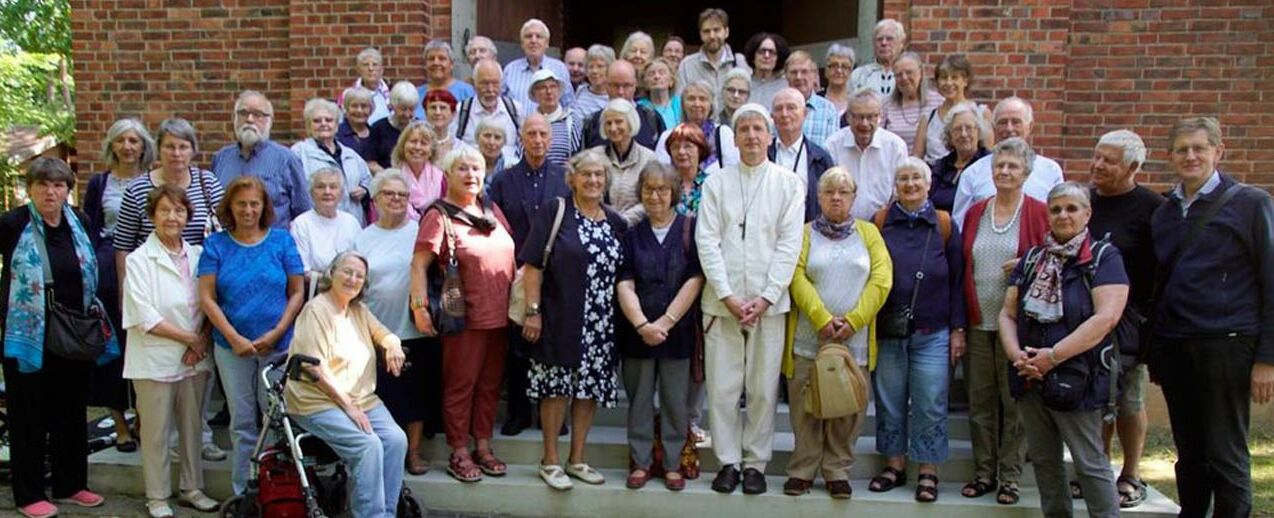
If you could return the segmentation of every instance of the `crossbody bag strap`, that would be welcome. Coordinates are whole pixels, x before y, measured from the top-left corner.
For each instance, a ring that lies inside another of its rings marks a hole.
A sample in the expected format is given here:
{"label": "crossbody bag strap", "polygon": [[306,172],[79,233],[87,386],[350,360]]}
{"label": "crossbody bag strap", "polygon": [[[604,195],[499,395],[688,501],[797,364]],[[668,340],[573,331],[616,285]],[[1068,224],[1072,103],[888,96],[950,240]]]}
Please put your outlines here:
{"label": "crossbody bag strap", "polygon": [[927,262],[927,251],[934,231],[931,227],[927,233],[924,248],[922,249],[921,262],[919,268],[915,274],[916,281],[913,288],[908,308],[914,315],[914,310],[918,297],[919,288],[924,276],[924,268]]}
{"label": "crossbody bag strap", "polygon": [[1246,186],[1241,183],[1235,183],[1228,187],[1207,210],[1202,217],[1196,220],[1185,237],[1176,248],[1170,258],[1163,267],[1156,271],[1156,280],[1152,294],[1152,301],[1157,301],[1160,297],[1164,286],[1170,278],[1180,258],[1186,249],[1193,245],[1196,239],[1226,204]]}
{"label": "crossbody bag strap", "polygon": [[565,207],[565,200],[561,197],[555,197],[558,203],[554,221],[549,235],[546,242],[542,256],[542,264],[546,270],[548,265],[557,235],[559,231],[564,217]]}

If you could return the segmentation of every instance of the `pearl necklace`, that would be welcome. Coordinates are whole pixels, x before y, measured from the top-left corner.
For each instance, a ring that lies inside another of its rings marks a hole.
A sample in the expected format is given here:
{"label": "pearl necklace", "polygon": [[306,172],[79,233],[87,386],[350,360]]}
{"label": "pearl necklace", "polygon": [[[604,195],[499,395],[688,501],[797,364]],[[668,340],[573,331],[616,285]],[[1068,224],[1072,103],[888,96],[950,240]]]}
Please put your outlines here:
{"label": "pearl necklace", "polygon": [[992,231],[997,234],[1003,234],[1010,230],[1013,227],[1021,213],[1021,209],[1025,198],[1025,194],[1022,194],[1022,198],[1020,198],[1017,206],[1012,217],[1004,227],[997,227],[995,223],[996,221],[995,213],[996,203],[996,199],[993,197],[990,203],[991,209],[991,218],[990,223]]}

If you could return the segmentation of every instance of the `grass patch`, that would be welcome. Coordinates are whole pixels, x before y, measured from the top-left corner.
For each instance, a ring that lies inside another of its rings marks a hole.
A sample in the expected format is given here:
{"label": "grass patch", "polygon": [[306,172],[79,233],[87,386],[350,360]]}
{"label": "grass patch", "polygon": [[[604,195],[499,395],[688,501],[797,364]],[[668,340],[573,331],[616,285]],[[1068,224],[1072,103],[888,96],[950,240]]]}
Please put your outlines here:
{"label": "grass patch", "polygon": [[[1252,455],[1253,502],[1254,516],[1258,518],[1274,518],[1274,432],[1265,431],[1257,432],[1253,431],[1248,444]],[[1168,430],[1157,431],[1153,430],[1148,434],[1145,453],[1140,467],[1144,481],[1175,501],[1179,501],[1176,486],[1174,466],[1177,457],[1171,434]],[[1121,456],[1116,452],[1113,458],[1117,463]]]}

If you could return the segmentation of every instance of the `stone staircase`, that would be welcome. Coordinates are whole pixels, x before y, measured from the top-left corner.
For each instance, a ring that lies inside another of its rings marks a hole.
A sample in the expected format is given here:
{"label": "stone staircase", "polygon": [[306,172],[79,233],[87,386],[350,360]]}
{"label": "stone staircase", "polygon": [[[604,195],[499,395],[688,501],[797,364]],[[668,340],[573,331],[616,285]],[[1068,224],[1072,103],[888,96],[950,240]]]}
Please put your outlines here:
{"label": "stone staircase", "polygon": [[[950,416],[951,458],[939,468],[940,496],[936,504],[921,504],[914,501],[915,466],[910,467],[908,485],[883,494],[867,491],[867,480],[884,465],[884,457],[875,452],[874,410],[870,410],[863,432],[855,448],[856,460],[852,473],[853,499],[839,502],[828,497],[819,481],[811,494],[793,498],[782,494],[786,463],[794,446],[786,404],[778,408],[773,458],[767,470],[769,493],[762,495],[721,495],[711,491],[710,482],[718,467],[710,448],[700,448],[704,474],[680,493],[666,492],[660,480],[653,480],[643,489],[634,491],[624,488],[628,460],[625,430],[625,407],[622,401],[619,408],[599,409],[589,437],[585,458],[608,478],[604,485],[590,486],[577,481],[573,490],[559,493],[545,486],[535,472],[541,453],[541,431],[532,428],[515,437],[496,436],[493,441],[495,452],[510,465],[507,477],[488,477],[476,484],[461,484],[444,473],[448,450],[441,435],[429,441],[427,453],[435,461],[431,472],[423,476],[407,476],[406,483],[430,511],[522,516],[637,518],[668,516],[795,517],[825,517],[833,514],[863,516],[888,515],[894,518],[938,516],[979,518],[1040,517],[1038,495],[1031,465],[1025,466],[1020,504],[1012,506],[997,505],[993,493],[973,500],[959,495],[961,485],[972,477],[973,465],[966,413],[958,412]],[[90,486],[104,491],[143,494],[139,454],[121,454],[109,448],[90,457]],[[1137,508],[1124,511],[1123,516],[1165,518],[1176,515],[1180,507],[1151,487],[1147,501]],[[205,477],[209,493],[220,499],[229,493],[229,462],[205,464]],[[1083,500],[1075,501],[1076,515],[1085,516]],[[567,450],[567,437],[559,439],[563,455]],[[219,432],[219,442],[225,445],[225,437]]]}

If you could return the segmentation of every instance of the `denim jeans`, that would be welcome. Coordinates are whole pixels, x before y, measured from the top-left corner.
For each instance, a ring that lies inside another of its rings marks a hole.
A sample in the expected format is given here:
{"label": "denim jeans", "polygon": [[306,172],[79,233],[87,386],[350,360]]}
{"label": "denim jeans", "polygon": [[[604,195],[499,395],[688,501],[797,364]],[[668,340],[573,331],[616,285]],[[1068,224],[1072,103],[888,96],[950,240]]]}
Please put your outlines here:
{"label": "denim jeans", "polygon": [[255,356],[239,357],[229,348],[214,346],[214,355],[230,414],[230,430],[233,492],[237,495],[243,494],[251,467],[250,459],[260,431],[261,412],[268,408],[266,388],[260,381],[261,370],[271,362],[287,355],[285,351],[277,351],[265,356]]}
{"label": "denim jeans", "polygon": [[912,461],[920,463],[941,463],[949,457],[947,413],[949,379],[949,331],[944,329],[926,334],[916,334],[906,339],[878,339],[876,370],[872,374],[877,413],[876,430],[878,452],[888,456],[900,456],[906,454]]}
{"label": "denim jeans", "polygon": [[350,469],[352,483],[351,506],[352,516],[359,518],[394,518],[401,489],[407,448],[407,437],[382,403],[366,412],[374,433],[363,433],[341,409],[333,408],[303,416],[293,416],[297,423],[330,446]]}

